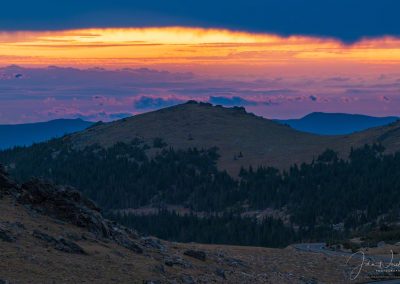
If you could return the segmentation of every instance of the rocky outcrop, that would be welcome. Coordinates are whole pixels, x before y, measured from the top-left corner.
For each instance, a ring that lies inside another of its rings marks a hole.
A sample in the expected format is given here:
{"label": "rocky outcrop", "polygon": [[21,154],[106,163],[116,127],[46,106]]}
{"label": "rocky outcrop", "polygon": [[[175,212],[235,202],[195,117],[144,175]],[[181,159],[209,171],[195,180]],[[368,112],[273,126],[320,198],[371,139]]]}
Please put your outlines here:
{"label": "rocky outcrop", "polygon": [[42,181],[38,179],[33,179],[21,186],[21,192],[18,198],[18,202],[25,205],[38,212],[57,219],[82,227],[86,228],[91,232],[97,236],[106,238],[110,236],[110,229],[101,215],[100,210],[93,202],[83,197],[81,193],[69,187],[57,186],[47,182]]}
{"label": "rocky outcrop", "polygon": [[10,179],[8,175],[4,166],[0,164],[0,197],[1,197],[6,194],[16,193],[18,190],[15,183]]}
{"label": "rocky outcrop", "polygon": [[170,267],[175,266],[179,266],[186,269],[188,268],[192,268],[192,264],[181,257],[176,255],[169,255],[165,257],[164,263],[165,265]]}
{"label": "rocky outcrop", "polygon": [[15,240],[15,239],[11,234],[10,232],[0,227],[0,239],[1,241],[10,242],[14,242]]}
{"label": "rocky outcrop", "polygon": [[[85,197],[78,191],[71,187],[59,186],[53,184],[39,179],[33,179],[25,183],[20,186],[9,178],[4,168],[0,165],[0,196],[9,195],[13,197],[18,203],[22,204],[28,209],[64,222],[72,224],[86,229],[98,239],[104,239],[113,241],[122,246],[138,253],[143,251],[138,234],[134,231],[119,225],[116,223],[103,218],[100,210],[95,203]],[[66,247],[65,250],[80,251],[75,247],[70,243],[66,243],[66,240],[49,237],[48,242],[53,243],[56,247],[61,248]],[[42,236],[44,235],[35,233],[34,236]]]}
{"label": "rocky outcrop", "polygon": [[183,254],[193,258],[203,261],[207,260],[206,259],[206,255],[204,251],[194,250],[186,250]]}
{"label": "rocky outcrop", "polygon": [[57,238],[55,238],[49,235],[44,233],[37,230],[35,230],[32,235],[37,238],[41,240],[47,244],[52,246],[53,247],[57,250],[69,253],[83,254],[87,253],[77,244],[71,241],[61,237]]}

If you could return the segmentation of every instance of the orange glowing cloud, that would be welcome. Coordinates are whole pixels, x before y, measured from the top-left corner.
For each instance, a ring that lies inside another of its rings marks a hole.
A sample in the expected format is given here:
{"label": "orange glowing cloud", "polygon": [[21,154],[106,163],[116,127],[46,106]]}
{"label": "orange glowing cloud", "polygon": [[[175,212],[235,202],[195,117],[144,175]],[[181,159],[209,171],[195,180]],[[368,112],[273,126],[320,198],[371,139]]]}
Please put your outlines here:
{"label": "orange glowing cloud", "polygon": [[319,72],[336,67],[342,69],[352,65],[353,71],[355,67],[361,65],[360,70],[365,69],[364,65],[373,66],[387,70],[398,67],[400,63],[400,39],[387,37],[376,39],[366,39],[351,45],[346,45],[336,40],[300,36],[282,37],[274,35],[237,32],[227,30],[173,27],[161,28],[90,29],[44,32],[20,32],[0,33],[0,65],[18,64],[29,66],[43,66],[52,65],[89,67],[93,66],[116,67],[114,68],[144,66],[195,69],[231,70],[233,66],[238,70],[264,70],[272,68],[288,68],[304,70],[315,69]]}

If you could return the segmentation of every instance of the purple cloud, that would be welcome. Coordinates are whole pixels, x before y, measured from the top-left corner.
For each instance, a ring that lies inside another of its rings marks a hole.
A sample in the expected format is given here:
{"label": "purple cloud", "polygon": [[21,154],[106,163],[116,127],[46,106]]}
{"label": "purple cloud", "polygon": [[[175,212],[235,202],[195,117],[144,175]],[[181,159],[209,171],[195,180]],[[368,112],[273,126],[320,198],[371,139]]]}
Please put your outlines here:
{"label": "purple cloud", "polygon": [[185,102],[184,100],[175,98],[167,98],[157,97],[141,96],[139,99],[134,102],[134,105],[135,109],[142,110],[155,109],[176,105]]}
{"label": "purple cloud", "polygon": [[219,105],[230,106],[254,106],[258,104],[258,102],[250,100],[245,99],[241,97],[236,96],[230,97],[216,96],[212,96],[209,98],[209,102],[213,104]]}
{"label": "purple cloud", "polygon": [[398,81],[400,74],[390,74],[368,78],[343,76],[273,77],[255,77],[254,79],[220,78],[201,76],[186,72],[173,72],[153,70],[148,68],[109,70],[98,68],[83,69],[55,67],[41,68],[25,68],[17,66],[0,67],[0,124],[41,121],[64,117],[69,118],[79,117],[95,121],[100,120],[108,121],[151,110],[174,105],[190,100],[195,100],[230,106],[244,106],[250,111],[269,118],[282,118],[299,117],[313,111],[346,112],[376,115],[399,115],[400,103],[400,85]]}

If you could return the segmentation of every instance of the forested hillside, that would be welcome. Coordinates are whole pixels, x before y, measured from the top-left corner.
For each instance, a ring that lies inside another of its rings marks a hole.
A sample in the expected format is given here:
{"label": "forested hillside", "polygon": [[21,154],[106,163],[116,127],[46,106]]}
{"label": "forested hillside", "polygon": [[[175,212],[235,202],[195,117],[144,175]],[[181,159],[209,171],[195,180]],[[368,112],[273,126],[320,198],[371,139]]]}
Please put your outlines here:
{"label": "forested hillside", "polygon": [[[118,143],[107,149],[95,145],[80,149],[69,146],[60,138],[50,142],[0,152],[0,162],[6,164],[13,175],[22,181],[32,176],[41,176],[62,184],[74,185],[124,223],[133,225],[149,233],[172,239],[188,241],[206,231],[214,232],[224,224],[230,227],[225,232],[235,237],[224,239],[211,238],[209,234],[205,234],[195,241],[224,242],[229,239],[228,243],[277,246],[299,239],[319,239],[327,236],[347,234],[364,226],[373,226],[377,220],[397,220],[400,201],[400,153],[384,155],[384,147],[376,144],[352,150],[347,159],[340,159],[334,150],[327,150],[311,163],[292,166],[288,171],[281,171],[271,167],[243,168],[237,178],[215,167],[219,157],[217,148],[202,150],[197,149],[175,150],[159,139],[154,139],[150,145],[138,140],[128,143]],[[143,207],[158,208],[156,219],[149,215],[131,216],[128,210]],[[260,212],[266,209],[270,209],[280,213],[280,217],[265,216],[257,221],[250,212]],[[173,205],[187,210],[191,213],[186,218],[181,214],[169,216],[170,212],[164,210]],[[261,236],[271,231],[272,226],[277,235],[284,236],[269,242]],[[251,241],[234,232],[250,230],[256,235]],[[171,231],[159,231],[166,218],[171,220]],[[189,233],[183,234],[177,228],[186,228]],[[245,215],[251,217],[243,219]]]}

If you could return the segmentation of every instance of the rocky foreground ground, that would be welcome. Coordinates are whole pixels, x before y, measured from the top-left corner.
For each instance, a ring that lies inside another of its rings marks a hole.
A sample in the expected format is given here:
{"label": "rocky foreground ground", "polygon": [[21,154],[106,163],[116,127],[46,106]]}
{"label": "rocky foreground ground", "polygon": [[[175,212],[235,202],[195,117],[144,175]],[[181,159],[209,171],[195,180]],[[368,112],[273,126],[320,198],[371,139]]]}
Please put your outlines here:
{"label": "rocky foreground ground", "polygon": [[[324,255],[297,251],[293,248],[280,249],[175,243],[142,236],[138,233],[103,218],[99,208],[92,202],[71,188],[58,186],[38,180],[32,180],[20,186],[9,178],[2,168],[0,169],[0,283],[350,283],[347,273],[350,268],[343,257],[329,257]],[[362,282],[366,277],[363,272],[357,280],[352,282]]]}

